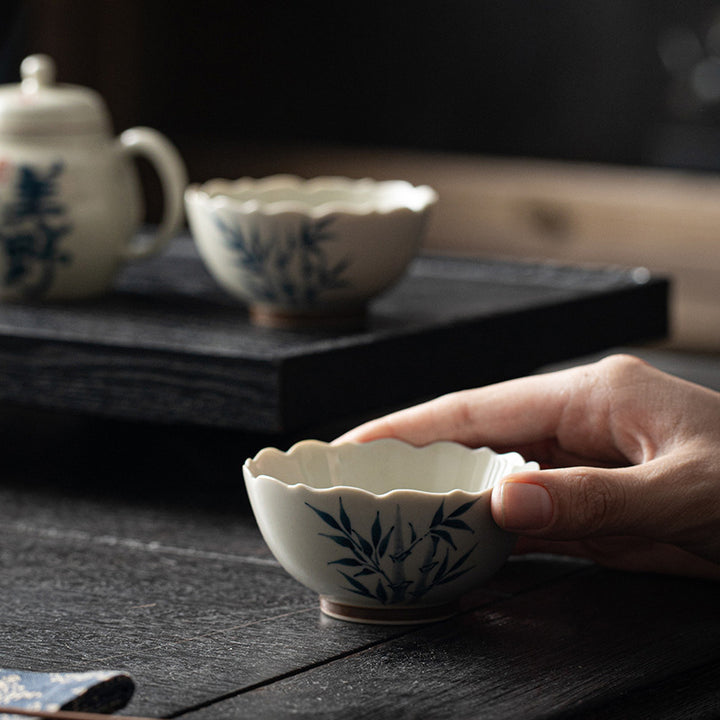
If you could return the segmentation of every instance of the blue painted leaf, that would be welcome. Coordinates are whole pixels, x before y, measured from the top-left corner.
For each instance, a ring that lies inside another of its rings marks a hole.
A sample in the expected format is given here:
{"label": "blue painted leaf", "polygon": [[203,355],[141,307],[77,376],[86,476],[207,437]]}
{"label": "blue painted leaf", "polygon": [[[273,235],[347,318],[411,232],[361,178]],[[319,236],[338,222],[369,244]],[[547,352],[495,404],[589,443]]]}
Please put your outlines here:
{"label": "blue painted leaf", "polygon": [[353,531],[359,542],[361,546],[363,552],[368,558],[372,557],[373,551],[371,544],[356,531]]}
{"label": "blue painted leaf", "polygon": [[438,580],[442,578],[446,572],[448,563],[449,556],[449,552],[447,549],[444,558],[436,574],[433,582],[438,584]]}
{"label": "blue painted leaf", "polygon": [[346,548],[354,549],[352,541],[345,536],[341,536],[331,535],[323,533],[319,533],[320,536],[326,537],[332,540],[339,545]]}
{"label": "blue painted leaf", "polygon": [[468,572],[471,568],[466,569],[453,574],[448,575],[435,583],[439,585],[446,584],[453,581]]}
{"label": "blue painted leaf", "polygon": [[344,558],[328,562],[328,565],[335,564],[344,565],[342,566],[358,567],[362,566],[362,563],[356,559],[352,558]]}
{"label": "blue painted leaf", "polygon": [[354,594],[360,595],[366,597],[373,598],[371,599],[376,599],[374,595],[371,593],[359,591],[355,589],[351,588],[342,588],[345,590]]}
{"label": "blue painted leaf", "polygon": [[444,515],[444,499],[440,505],[435,514],[430,524],[431,529],[436,526],[442,522]]}
{"label": "blue painted leaf", "polygon": [[449,515],[450,518],[458,517],[468,511],[477,501],[476,499],[465,503],[460,506]]}
{"label": "blue painted leaf", "polygon": [[387,593],[380,579],[378,579],[376,590],[376,596],[383,604],[387,602],[388,596],[387,598]]}
{"label": "blue painted leaf", "polygon": [[393,583],[389,585],[390,589],[397,593],[397,592],[404,593],[409,586],[412,585],[412,581],[407,580],[397,583]]}
{"label": "blue painted leaf", "polygon": [[336,216],[332,215],[328,215],[318,219],[315,224],[316,231],[322,231],[336,219]]}
{"label": "blue painted leaf", "polygon": [[330,270],[327,278],[328,282],[342,286],[345,283],[337,283],[337,278],[345,272],[349,268],[350,264],[349,260],[343,259],[334,265]]}
{"label": "blue painted leaf", "polygon": [[411,554],[412,550],[406,550],[398,554],[390,555],[392,561],[397,563],[402,562]]}
{"label": "blue painted leaf", "polygon": [[376,571],[370,568],[365,568],[354,574],[353,577],[358,577],[367,575],[376,574]]}
{"label": "blue painted leaf", "polygon": [[420,572],[424,574],[428,573],[435,567],[439,564],[438,561],[432,561],[434,562],[428,563],[420,567]]}
{"label": "blue painted leaf", "polygon": [[340,514],[340,519],[343,526],[348,533],[352,533],[352,528],[350,520],[344,508],[342,501],[342,497],[339,498]]}
{"label": "blue painted leaf", "polygon": [[451,537],[450,533],[444,530],[435,528],[437,529],[430,530],[433,537],[437,537],[443,540],[453,547],[453,549],[457,550],[457,548]]}
{"label": "blue painted leaf", "polygon": [[344,576],[354,589],[353,591],[366,597],[374,598],[374,595],[360,582],[356,580],[352,577],[346,573],[340,570],[339,572]]}
{"label": "blue painted leaf", "polygon": [[450,518],[446,518],[441,524],[442,526],[451,528],[456,529],[469,531],[475,533],[464,521],[457,519]]}
{"label": "blue painted leaf", "polygon": [[412,523],[408,522],[409,528],[410,526],[411,536],[411,543],[414,543],[417,538],[417,534]]}
{"label": "blue painted leaf", "polygon": [[402,580],[395,582],[389,582],[388,587],[393,590],[403,590],[407,588],[412,585],[414,581],[410,580]]}
{"label": "blue painted leaf", "polygon": [[450,567],[449,572],[452,573],[460,568],[469,557],[474,550],[477,546],[477,543],[476,543],[460,558]]}
{"label": "blue painted leaf", "polygon": [[342,530],[342,529],[335,519],[328,513],[324,511],[318,509],[306,502],[305,504],[310,508],[327,524],[331,527],[338,530]]}
{"label": "blue painted leaf", "polygon": [[376,517],[373,523],[371,531],[372,535],[372,539],[373,547],[377,548],[381,539],[382,535],[382,531],[381,524],[379,518],[379,511],[376,512]]}
{"label": "blue painted leaf", "polygon": [[392,526],[385,536],[383,538],[380,543],[378,547],[378,554],[380,558],[384,557],[385,553],[386,553],[389,541],[392,534],[395,526]]}

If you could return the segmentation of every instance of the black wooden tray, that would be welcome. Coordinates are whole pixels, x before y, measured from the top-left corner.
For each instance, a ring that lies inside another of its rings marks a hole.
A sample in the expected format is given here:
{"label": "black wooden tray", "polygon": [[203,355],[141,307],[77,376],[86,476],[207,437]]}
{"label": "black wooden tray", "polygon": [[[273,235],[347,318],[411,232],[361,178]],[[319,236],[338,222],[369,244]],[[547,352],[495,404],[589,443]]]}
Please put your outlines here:
{"label": "black wooden tray", "polygon": [[7,305],[0,307],[0,399],[29,406],[98,414],[108,417],[242,429],[271,434],[290,433],[343,418],[356,417],[456,389],[496,381],[532,371],[538,366],[621,344],[664,337],[667,330],[668,281],[637,270],[599,269],[433,257],[418,257],[400,284],[373,303],[366,328],[355,332],[270,330],[250,326],[244,307],[219,290],[202,266],[189,237],[178,238],[164,256],[125,269],[111,294],[91,302],[44,305]]}

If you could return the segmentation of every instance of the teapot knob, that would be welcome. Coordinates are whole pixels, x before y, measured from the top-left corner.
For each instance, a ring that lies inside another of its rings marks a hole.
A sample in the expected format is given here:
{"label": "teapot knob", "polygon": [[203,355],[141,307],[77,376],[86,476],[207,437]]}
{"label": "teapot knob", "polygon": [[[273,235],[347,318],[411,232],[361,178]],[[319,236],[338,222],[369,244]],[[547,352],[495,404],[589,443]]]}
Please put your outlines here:
{"label": "teapot knob", "polygon": [[50,56],[42,54],[37,54],[26,57],[22,62],[20,68],[22,80],[21,87],[23,92],[27,92],[32,93],[37,92],[40,88],[49,86],[54,82],[56,70],[54,62]]}

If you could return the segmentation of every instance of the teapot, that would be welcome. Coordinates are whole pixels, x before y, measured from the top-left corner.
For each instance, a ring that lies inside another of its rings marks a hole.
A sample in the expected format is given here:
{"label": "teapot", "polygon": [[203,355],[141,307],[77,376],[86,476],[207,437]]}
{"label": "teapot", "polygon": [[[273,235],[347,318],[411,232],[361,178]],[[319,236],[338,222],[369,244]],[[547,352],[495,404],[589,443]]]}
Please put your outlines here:
{"label": "teapot", "polygon": [[[183,223],[183,195],[188,175],[178,151],[161,133],[149,128],[134,127],[113,138],[108,110],[99,94],[85,87],[55,83],[55,64],[47,55],[32,55],[22,60],[20,83],[0,86],[0,299],[15,301],[65,300],[95,296],[107,291],[124,264],[160,253]],[[163,195],[163,214],[156,233],[140,242],[136,235],[145,212],[139,180],[133,160],[133,156],[145,156],[160,177]]]}

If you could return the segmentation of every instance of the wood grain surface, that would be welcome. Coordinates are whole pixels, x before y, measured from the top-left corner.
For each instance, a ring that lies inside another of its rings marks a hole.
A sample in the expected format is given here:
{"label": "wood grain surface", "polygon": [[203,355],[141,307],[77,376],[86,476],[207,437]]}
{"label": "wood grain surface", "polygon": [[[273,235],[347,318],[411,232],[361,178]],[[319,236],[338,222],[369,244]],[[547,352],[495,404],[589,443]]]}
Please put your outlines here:
{"label": "wood grain surface", "polygon": [[496,577],[466,597],[461,614],[438,625],[395,627],[349,624],[321,616],[316,597],[288,576],[274,561],[260,537],[241,485],[239,467],[251,441],[241,433],[221,434],[92,418],[72,419],[0,406],[0,432],[5,442],[0,491],[0,591],[3,666],[31,670],[119,669],[131,674],[138,689],[125,713],[151,717],[222,718],[570,718],[712,718],[720,711],[720,586],[710,582],[603,570],[583,561],[543,556],[512,559]]}
{"label": "wood grain surface", "polygon": [[356,332],[267,330],[250,325],[245,307],[220,291],[203,267],[189,238],[180,238],[166,255],[128,268],[111,294],[93,301],[34,306],[0,305],[0,401],[122,419],[236,429],[272,434],[293,433],[349,416],[370,413],[463,387],[500,380],[533,371],[541,365],[621,344],[663,338],[668,324],[668,281],[619,269],[602,270],[555,265],[418,257],[402,282],[372,305],[366,327]]}

